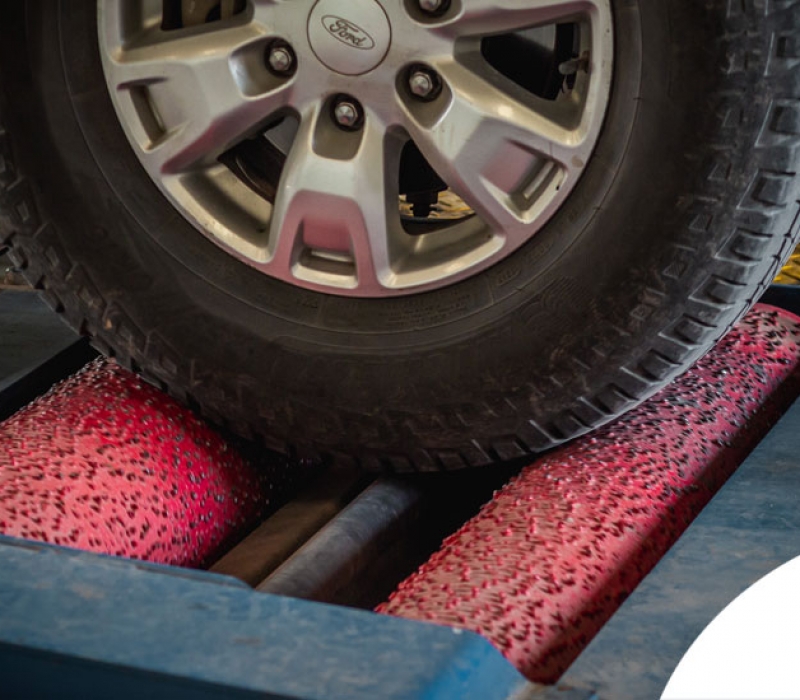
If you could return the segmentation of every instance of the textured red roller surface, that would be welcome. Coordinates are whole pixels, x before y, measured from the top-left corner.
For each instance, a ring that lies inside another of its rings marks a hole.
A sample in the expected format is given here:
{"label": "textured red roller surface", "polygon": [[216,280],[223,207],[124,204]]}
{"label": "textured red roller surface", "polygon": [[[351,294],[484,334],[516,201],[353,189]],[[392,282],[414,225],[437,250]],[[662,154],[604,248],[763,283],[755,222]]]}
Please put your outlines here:
{"label": "textured red roller surface", "polygon": [[284,465],[276,464],[273,469],[257,469],[190,411],[111,362],[97,361],[0,425],[0,533],[99,552],[185,566],[197,566],[219,551],[220,547],[260,517],[267,506],[269,489],[285,480]]}
{"label": "textured red roller surface", "polygon": [[619,605],[663,555],[800,390],[794,373],[800,358],[800,319],[768,307],[757,307],[695,368],[637,409],[606,428],[554,452],[524,470],[434,555],[417,573],[404,581],[379,612],[468,628],[487,636],[529,679],[550,683],[559,677]]}

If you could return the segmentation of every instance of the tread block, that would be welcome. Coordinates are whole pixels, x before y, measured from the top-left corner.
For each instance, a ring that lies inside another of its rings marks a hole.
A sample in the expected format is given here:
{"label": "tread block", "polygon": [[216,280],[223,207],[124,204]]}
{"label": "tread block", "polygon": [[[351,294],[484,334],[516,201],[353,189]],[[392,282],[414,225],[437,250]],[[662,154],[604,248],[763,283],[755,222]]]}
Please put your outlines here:
{"label": "tread block", "polygon": [[609,417],[607,413],[584,397],[578,399],[574,408],[572,409],[574,414],[579,418],[582,424],[590,426],[595,426],[604,423]]}
{"label": "tread block", "polygon": [[762,172],[755,182],[751,191],[751,198],[756,202],[769,206],[782,207],[788,204],[792,194],[794,182],[790,176],[783,174]]}
{"label": "tread block", "polygon": [[528,450],[522,445],[516,437],[507,437],[494,440],[491,445],[492,449],[496,454],[500,461],[509,461],[528,455]]}
{"label": "tread block", "polygon": [[66,278],[69,287],[73,292],[75,299],[81,303],[90,313],[94,318],[102,318],[106,308],[105,300],[85,270],[82,266],[76,265],[71,269]]}
{"label": "tread block", "polygon": [[795,59],[800,60],[800,37],[796,32],[780,34],[776,43],[776,53],[778,57],[785,59]]}
{"label": "tread block", "polygon": [[622,391],[619,387],[609,386],[597,394],[595,401],[608,409],[609,413],[617,414],[621,413],[636,403],[636,399]]}
{"label": "tread block", "polygon": [[466,464],[465,460],[461,454],[454,450],[439,450],[434,453],[435,458],[437,459],[443,469],[447,471],[452,471],[462,469]]}
{"label": "tread block", "polygon": [[10,216],[12,226],[16,228],[21,233],[32,234],[40,227],[40,220],[30,188],[26,180],[18,179],[5,189],[4,196],[0,202],[3,206],[4,215]]}
{"label": "tread block", "polygon": [[673,328],[673,335],[691,344],[698,345],[702,344],[717,332],[717,328],[708,326],[688,317],[683,317]]}
{"label": "tread block", "polygon": [[738,229],[731,238],[727,248],[733,255],[746,260],[760,260],[770,249],[772,245],[772,237],[767,235],[752,232],[742,229]]}
{"label": "tread block", "polygon": [[591,427],[591,424],[584,423],[573,411],[568,412],[563,412],[555,417],[552,422],[554,429],[561,435],[568,438],[569,437],[581,434]]}
{"label": "tread block", "polygon": [[530,451],[540,451],[551,447],[555,442],[553,437],[534,421],[530,420],[525,422],[518,428],[517,432],[520,439],[527,446]]}
{"label": "tread block", "polygon": [[714,277],[706,282],[703,288],[703,296],[713,301],[724,304],[732,304],[739,301],[742,285],[736,284]]}
{"label": "tread block", "polygon": [[487,466],[493,463],[493,458],[487,451],[483,449],[477,441],[473,441],[472,443],[460,449],[460,453],[464,462],[470,466],[475,467]]}
{"label": "tread block", "polygon": [[796,136],[800,136],[800,104],[789,104],[777,105],[774,110],[771,122],[770,127],[774,132]]}
{"label": "tread block", "polygon": [[650,352],[641,359],[640,366],[647,375],[658,381],[665,380],[675,372],[681,365],[672,361],[657,352]]}

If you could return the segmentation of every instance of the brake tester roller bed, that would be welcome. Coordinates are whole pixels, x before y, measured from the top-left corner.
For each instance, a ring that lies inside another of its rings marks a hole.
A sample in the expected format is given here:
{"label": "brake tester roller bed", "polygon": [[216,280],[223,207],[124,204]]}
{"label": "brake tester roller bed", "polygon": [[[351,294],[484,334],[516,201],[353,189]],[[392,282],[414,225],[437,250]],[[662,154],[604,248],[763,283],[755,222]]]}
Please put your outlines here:
{"label": "brake tester roller bed", "polygon": [[[800,384],[800,319],[776,307],[759,305],[707,357],[655,397],[611,425],[523,466],[510,467],[511,481],[491,495],[492,483],[482,485],[488,502],[445,539],[437,551],[403,582],[381,563],[381,554],[407,545],[426,509],[451,510],[469,476],[463,472],[430,479],[321,474],[315,465],[255,451],[213,430],[188,410],[108,360],[95,360],[0,424],[0,609],[0,669],[4,697],[109,697],[440,698],[656,698],[688,646],[724,605],[755,580],[798,553],[789,530],[798,524],[790,489],[800,487],[796,465]],[[354,600],[367,589],[387,598],[374,612],[324,603]],[[7,409],[16,384],[44,370],[40,367],[3,387]],[[774,527],[777,508],[784,528]]]}

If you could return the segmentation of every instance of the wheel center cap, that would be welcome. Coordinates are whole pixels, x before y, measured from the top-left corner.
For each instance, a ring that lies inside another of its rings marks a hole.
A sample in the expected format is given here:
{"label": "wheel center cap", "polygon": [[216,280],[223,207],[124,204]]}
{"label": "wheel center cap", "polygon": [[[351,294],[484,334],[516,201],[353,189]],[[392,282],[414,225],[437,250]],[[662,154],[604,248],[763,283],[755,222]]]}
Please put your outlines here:
{"label": "wheel center cap", "polygon": [[308,34],[311,47],[318,59],[331,70],[346,75],[360,75],[373,69],[381,63],[388,52],[391,42],[391,25],[385,12],[377,0],[319,0],[310,13],[308,24]]}

